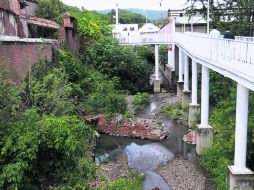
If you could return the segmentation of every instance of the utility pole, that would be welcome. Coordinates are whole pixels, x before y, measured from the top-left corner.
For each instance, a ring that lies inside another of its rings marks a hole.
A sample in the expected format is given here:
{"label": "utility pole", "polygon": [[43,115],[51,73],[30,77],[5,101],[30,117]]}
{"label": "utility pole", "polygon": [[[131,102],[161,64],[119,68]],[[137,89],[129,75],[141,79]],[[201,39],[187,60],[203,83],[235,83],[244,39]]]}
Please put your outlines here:
{"label": "utility pole", "polygon": [[118,3],[116,3],[116,11],[115,9],[116,15],[116,25],[120,24],[119,23],[119,12]]}
{"label": "utility pole", "polygon": [[145,10],[143,10],[143,13],[145,13],[146,19],[146,25],[147,23],[147,11]]}
{"label": "utility pole", "polygon": [[210,17],[209,19],[210,11],[210,0],[208,0],[207,11],[207,34],[209,34],[209,25]]}

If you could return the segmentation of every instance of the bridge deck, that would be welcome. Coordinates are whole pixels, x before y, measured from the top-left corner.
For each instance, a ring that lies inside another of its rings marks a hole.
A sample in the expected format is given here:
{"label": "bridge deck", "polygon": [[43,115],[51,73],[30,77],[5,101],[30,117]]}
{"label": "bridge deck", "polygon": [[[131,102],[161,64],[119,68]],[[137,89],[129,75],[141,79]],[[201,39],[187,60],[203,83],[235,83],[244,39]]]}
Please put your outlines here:
{"label": "bridge deck", "polygon": [[144,45],[167,44],[174,44],[179,47],[193,59],[199,63],[205,65],[211,69],[216,71],[227,77],[228,77],[244,85],[250,89],[254,90],[254,38],[242,37],[238,37],[234,40],[230,40],[221,38],[211,38],[205,34],[195,33],[180,33],[177,32],[173,33],[152,35],[132,36],[123,38],[119,38],[119,45]]}

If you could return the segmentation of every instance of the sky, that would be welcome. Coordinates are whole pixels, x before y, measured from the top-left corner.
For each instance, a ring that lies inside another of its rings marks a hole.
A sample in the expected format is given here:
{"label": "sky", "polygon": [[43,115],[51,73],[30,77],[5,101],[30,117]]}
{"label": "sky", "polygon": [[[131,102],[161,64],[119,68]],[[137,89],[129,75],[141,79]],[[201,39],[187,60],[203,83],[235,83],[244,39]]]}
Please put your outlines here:
{"label": "sky", "polygon": [[172,9],[183,8],[186,1],[187,0],[162,0],[161,7],[160,4],[161,0],[60,0],[63,2],[68,5],[80,7],[81,9],[82,5],[85,9],[92,10],[96,10],[113,9],[116,7],[116,3],[118,3],[119,7],[123,9],[128,8],[136,8],[148,10],[165,10]]}

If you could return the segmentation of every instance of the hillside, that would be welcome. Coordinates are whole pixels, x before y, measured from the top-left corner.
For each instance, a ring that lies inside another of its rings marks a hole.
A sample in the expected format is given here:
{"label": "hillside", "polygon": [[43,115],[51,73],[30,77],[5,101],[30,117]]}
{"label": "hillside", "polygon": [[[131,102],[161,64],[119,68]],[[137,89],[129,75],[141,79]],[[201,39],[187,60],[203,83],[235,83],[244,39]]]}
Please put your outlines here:
{"label": "hillside", "polygon": [[[149,20],[156,20],[161,19],[162,16],[163,19],[167,17],[167,11],[150,10],[147,10],[135,8],[127,8],[129,9],[125,9],[127,10],[134,13],[141,14],[145,16],[146,16],[146,13],[147,13],[147,16]],[[111,10],[107,9],[109,10],[104,10],[96,11],[99,13],[103,14],[107,14],[111,12]],[[146,12],[142,12],[145,11],[146,11]]]}

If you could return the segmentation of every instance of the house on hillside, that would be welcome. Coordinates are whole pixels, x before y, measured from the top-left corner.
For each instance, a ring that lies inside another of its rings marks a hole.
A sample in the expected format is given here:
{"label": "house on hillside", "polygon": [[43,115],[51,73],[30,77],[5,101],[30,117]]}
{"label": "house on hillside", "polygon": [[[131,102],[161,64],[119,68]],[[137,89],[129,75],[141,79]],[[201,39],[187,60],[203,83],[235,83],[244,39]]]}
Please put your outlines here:
{"label": "house on hillside", "polygon": [[174,29],[178,32],[185,32],[192,31],[193,28],[193,32],[197,32],[206,33],[207,27],[207,23],[206,19],[204,19],[202,15],[194,15],[190,17],[185,15],[185,10],[183,9],[178,9],[174,10],[170,10],[171,17],[175,19],[176,28]]}
{"label": "house on hillside", "polygon": [[145,24],[139,29],[139,33],[140,35],[149,34],[156,34],[160,29],[158,27],[151,23],[147,23]]}
{"label": "house on hillside", "polygon": [[114,37],[118,37],[121,36],[125,37],[130,36],[134,36],[138,34],[138,24],[120,24],[116,25],[111,25],[113,28],[112,33]]}

